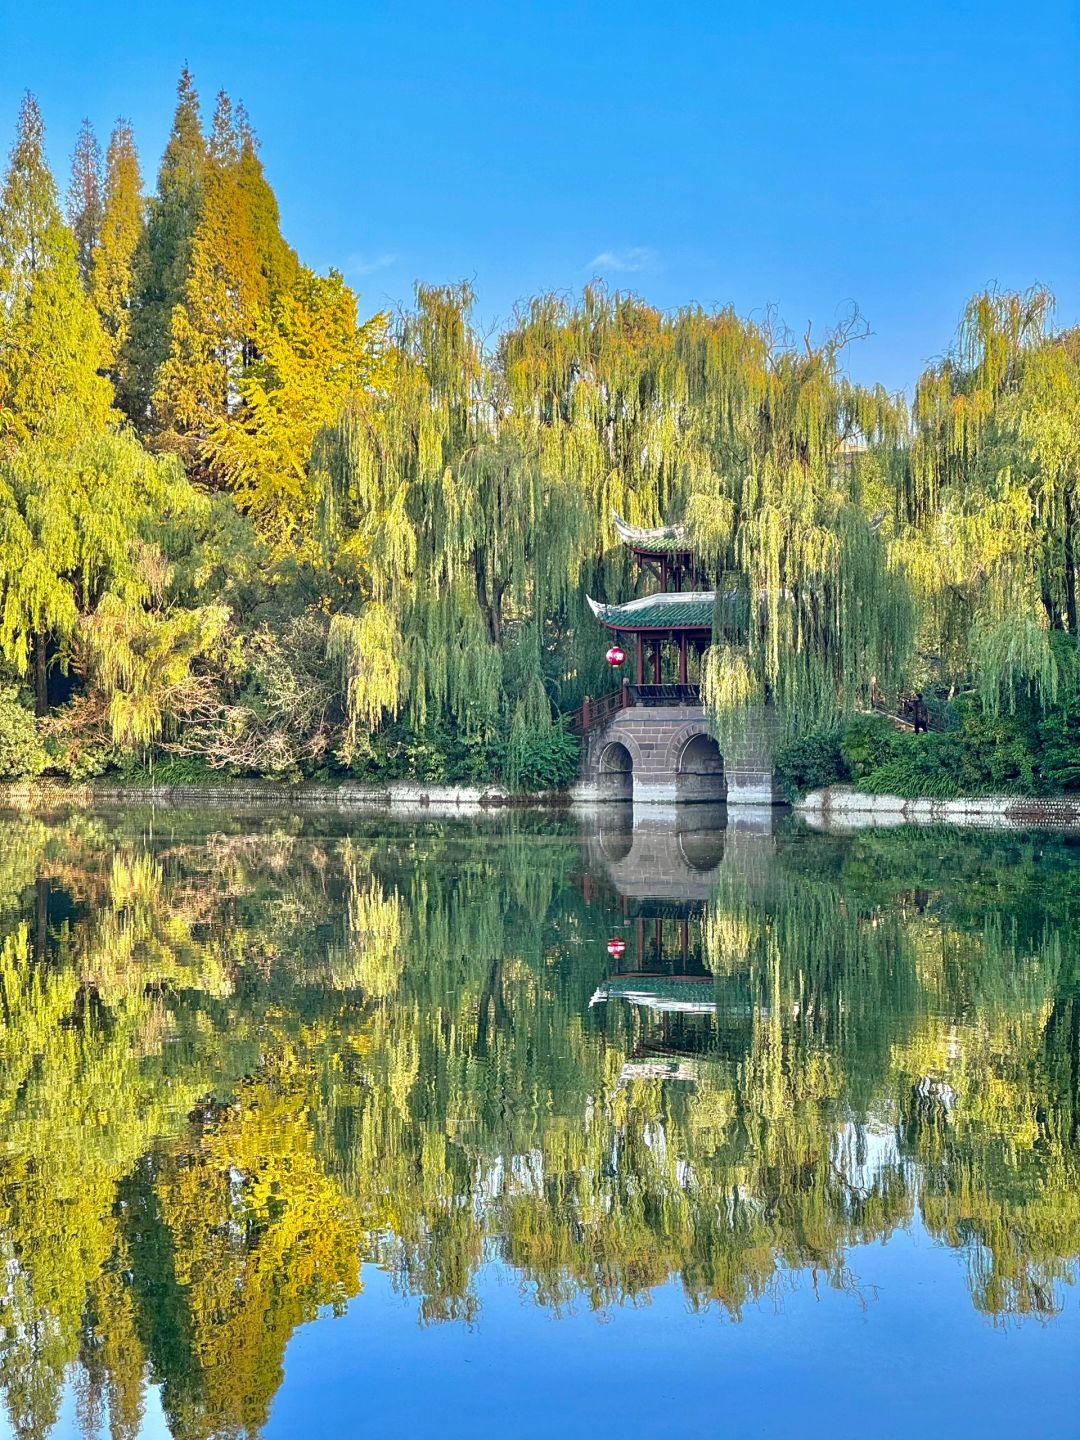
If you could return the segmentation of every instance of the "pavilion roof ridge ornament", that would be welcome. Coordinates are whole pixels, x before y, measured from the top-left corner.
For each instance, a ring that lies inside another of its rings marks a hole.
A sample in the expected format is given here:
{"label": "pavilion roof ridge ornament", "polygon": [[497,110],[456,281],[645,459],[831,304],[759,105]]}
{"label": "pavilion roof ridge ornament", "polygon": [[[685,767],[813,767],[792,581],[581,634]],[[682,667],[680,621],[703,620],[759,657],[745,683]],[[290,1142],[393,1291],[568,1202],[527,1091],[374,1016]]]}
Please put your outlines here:
{"label": "pavilion roof ridge ornament", "polygon": [[687,527],[683,525],[670,525],[650,528],[633,525],[628,522],[613,509],[611,515],[617,533],[622,541],[632,548],[648,551],[670,551],[689,550],[691,546]]}

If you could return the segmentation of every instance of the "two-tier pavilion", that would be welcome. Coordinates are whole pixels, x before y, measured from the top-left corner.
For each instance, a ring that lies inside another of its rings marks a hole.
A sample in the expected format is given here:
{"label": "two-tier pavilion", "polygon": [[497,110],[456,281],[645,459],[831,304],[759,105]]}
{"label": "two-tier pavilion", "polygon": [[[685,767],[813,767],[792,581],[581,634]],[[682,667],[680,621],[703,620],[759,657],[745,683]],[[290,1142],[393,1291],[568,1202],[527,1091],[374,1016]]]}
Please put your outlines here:
{"label": "two-tier pavilion", "polygon": [[588,599],[592,612],[615,640],[634,652],[634,679],[597,698],[585,697],[574,727],[585,742],[581,794],[595,799],[658,803],[717,802],[746,806],[772,805],[772,722],[764,707],[742,737],[730,740],[727,755],[721,753],[701,699],[699,658],[713,642],[715,606],[721,602],[733,632],[745,621],[745,602],[737,586],[720,592],[709,586],[684,526],[641,528],[614,516],[615,530],[657,590],[616,605]]}
{"label": "two-tier pavilion", "polygon": [[646,685],[646,652],[651,657],[651,683],[656,686],[664,684],[663,655],[665,647],[674,647],[677,653],[677,682],[684,689],[689,687],[690,655],[701,655],[711,642],[716,598],[716,590],[700,588],[704,580],[684,526],[636,527],[614,514],[613,521],[621,540],[635,557],[642,572],[654,576],[660,585],[660,591],[620,604],[608,604],[586,597],[594,614],[620,641],[633,644],[635,659],[635,683],[638,688]]}

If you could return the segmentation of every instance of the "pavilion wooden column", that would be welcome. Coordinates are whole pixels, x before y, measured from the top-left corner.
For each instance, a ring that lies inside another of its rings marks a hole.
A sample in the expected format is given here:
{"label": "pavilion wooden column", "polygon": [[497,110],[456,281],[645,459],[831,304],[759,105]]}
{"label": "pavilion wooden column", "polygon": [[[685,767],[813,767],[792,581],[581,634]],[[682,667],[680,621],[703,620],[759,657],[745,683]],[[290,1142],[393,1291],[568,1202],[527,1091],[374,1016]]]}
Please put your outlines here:
{"label": "pavilion wooden column", "polygon": [[685,686],[688,682],[688,642],[686,634],[684,633],[679,636],[679,684]]}
{"label": "pavilion wooden column", "polygon": [[659,686],[662,682],[661,657],[661,644],[658,640],[653,642],[652,647],[653,677],[653,683]]}
{"label": "pavilion wooden column", "polygon": [[635,669],[635,680],[637,685],[640,686],[644,684],[644,645],[643,638],[640,632],[635,635],[636,646]]}

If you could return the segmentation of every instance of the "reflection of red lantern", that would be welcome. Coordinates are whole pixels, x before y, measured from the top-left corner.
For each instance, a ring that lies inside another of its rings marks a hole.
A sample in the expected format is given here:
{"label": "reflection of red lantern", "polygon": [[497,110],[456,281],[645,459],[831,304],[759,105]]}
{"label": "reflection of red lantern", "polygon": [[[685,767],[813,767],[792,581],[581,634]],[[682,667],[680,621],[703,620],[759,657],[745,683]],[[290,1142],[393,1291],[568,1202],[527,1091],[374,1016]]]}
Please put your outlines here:
{"label": "reflection of red lantern", "polygon": [[606,659],[608,664],[614,667],[622,666],[626,659],[626,653],[619,644],[615,644],[610,647],[606,653]]}
{"label": "reflection of red lantern", "polygon": [[626,942],[620,937],[616,936],[609,940],[607,947],[608,954],[615,958],[620,958],[626,951]]}

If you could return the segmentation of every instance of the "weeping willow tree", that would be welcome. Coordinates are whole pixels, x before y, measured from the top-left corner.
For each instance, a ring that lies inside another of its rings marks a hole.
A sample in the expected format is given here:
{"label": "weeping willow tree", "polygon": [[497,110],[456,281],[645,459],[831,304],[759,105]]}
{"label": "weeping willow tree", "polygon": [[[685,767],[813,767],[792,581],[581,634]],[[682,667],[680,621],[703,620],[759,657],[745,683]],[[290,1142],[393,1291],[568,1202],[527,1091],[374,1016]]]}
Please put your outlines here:
{"label": "weeping willow tree", "polygon": [[1076,564],[1080,507],[1080,340],[1075,332],[1051,333],[1053,298],[1045,289],[1035,288],[1024,293],[986,292],[968,303],[953,351],[921,377],[916,391],[911,439],[893,458],[900,521],[891,552],[918,594],[921,620],[919,645],[927,668],[949,686],[976,686],[986,707],[1014,706],[1022,696],[1033,696],[1043,705],[1053,703],[1076,675],[1078,585]]}
{"label": "weeping willow tree", "polygon": [[565,593],[573,568],[569,557],[580,542],[572,496],[549,484],[521,426],[504,420],[497,377],[470,322],[471,293],[463,287],[418,290],[416,312],[404,318],[397,335],[393,378],[379,403],[349,406],[338,425],[321,437],[312,467],[326,477],[320,520],[326,551],[349,590],[348,610],[335,620],[330,643],[345,665],[347,707],[354,726],[405,707],[420,725],[431,715],[449,715],[465,732],[491,732],[512,688],[530,721],[549,725],[551,716],[541,675],[542,622],[547,607]]}
{"label": "weeping willow tree", "polygon": [[752,603],[723,606],[710,668],[710,696],[718,712],[767,695],[805,720],[844,712],[902,668],[912,634],[911,606],[869,510],[884,482],[869,460],[846,461],[853,440],[893,436],[903,417],[887,396],[847,385],[838,371],[846,330],[801,353],[778,346],[768,332],[725,312],[664,314],[636,299],[589,288],[578,302],[543,296],[522,312],[490,353],[471,324],[469,289],[418,289],[416,311],[402,320],[396,339],[395,378],[377,405],[355,408],[322,437],[313,467],[328,477],[321,512],[327,549],[341,574],[353,573],[358,615],[365,605],[385,605],[398,624],[377,626],[368,644],[342,626],[338,651],[350,655],[351,713],[370,722],[375,710],[393,713],[390,652],[401,659],[399,699],[421,723],[430,712],[447,712],[464,726],[491,725],[512,692],[519,725],[547,724],[552,700],[567,706],[603,686],[602,636],[584,608],[585,592],[624,599],[633,577],[610,520],[613,510],[645,525],[687,516],[706,562]]}

